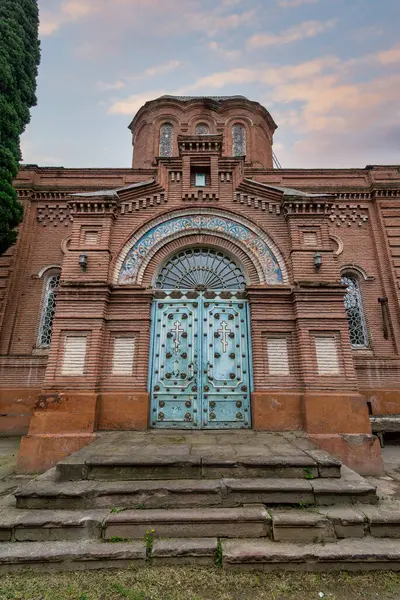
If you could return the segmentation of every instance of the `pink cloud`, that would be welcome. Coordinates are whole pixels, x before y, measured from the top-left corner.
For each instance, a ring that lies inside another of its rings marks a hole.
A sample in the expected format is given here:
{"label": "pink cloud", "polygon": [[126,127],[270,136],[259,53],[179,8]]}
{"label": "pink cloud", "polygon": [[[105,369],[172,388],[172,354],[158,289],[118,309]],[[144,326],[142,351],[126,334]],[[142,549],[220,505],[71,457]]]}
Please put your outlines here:
{"label": "pink cloud", "polygon": [[278,33],[263,33],[254,35],[248,39],[248,43],[250,47],[257,48],[276,45],[277,46],[295,42],[304,39],[314,37],[334,27],[336,23],[336,19],[332,19],[327,21],[306,21]]}

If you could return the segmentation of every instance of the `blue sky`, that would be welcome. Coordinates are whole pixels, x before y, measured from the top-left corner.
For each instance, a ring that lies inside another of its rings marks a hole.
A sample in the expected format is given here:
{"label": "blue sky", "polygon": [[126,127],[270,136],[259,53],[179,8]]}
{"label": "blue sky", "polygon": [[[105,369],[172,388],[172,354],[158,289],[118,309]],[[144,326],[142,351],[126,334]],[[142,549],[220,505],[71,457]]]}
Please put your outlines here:
{"label": "blue sky", "polygon": [[367,164],[400,164],[400,0],[40,0],[42,59],[38,81],[38,106],[32,110],[32,121],[22,139],[23,162],[41,165],[75,167],[129,167],[131,160],[131,139],[127,126],[143,102],[163,94],[212,95],[242,94],[265,105],[279,126],[274,139],[274,149],[283,167],[363,167]]}

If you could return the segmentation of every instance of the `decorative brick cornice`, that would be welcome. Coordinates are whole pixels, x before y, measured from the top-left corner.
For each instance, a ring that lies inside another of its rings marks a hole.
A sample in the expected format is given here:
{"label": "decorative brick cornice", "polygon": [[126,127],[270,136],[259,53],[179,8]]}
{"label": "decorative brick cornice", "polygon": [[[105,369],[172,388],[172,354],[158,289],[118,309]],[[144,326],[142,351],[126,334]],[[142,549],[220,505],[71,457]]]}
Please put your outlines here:
{"label": "decorative brick cornice", "polygon": [[89,197],[79,196],[75,196],[69,199],[68,203],[73,215],[77,216],[80,215],[92,215],[90,216],[100,215],[104,216],[107,215],[116,217],[116,215],[119,202],[118,197],[108,196],[100,197],[102,196]]}
{"label": "decorative brick cornice", "polygon": [[59,225],[69,226],[73,220],[70,207],[65,203],[61,203],[53,204],[48,203],[44,204],[38,204],[37,207],[36,220],[44,227],[51,225],[55,227]]}
{"label": "decorative brick cornice", "polygon": [[281,204],[259,196],[250,194],[245,194],[240,192],[236,192],[233,197],[233,201],[239,204],[244,205],[265,211],[270,213],[281,214]]}
{"label": "decorative brick cornice", "polygon": [[375,197],[378,198],[400,198],[400,188],[398,189],[382,189],[376,190],[373,192]]}
{"label": "decorative brick cornice", "polygon": [[368,200],[371,198],[371,194],[368,190],[368,192],[339,192],[337,195],[337,200],[353,201]]}
{"label": "decorative brick cornice", "polygon": [[334,204],[329,218],[333,225],[334,222],[339,227],[356,225],[360,227],[368,222],[369,217],[368,212],[368,204],[359,204]]}
{"label": "decorative brick cornice", "polygon": [[150,207],[159,206],[167,203],[167,197],[165,193],[161,193],[144,197],[140,197],[135,199],[128,202],[122,202],[120,210],[121,214],[129,213]]}
{"label": "decorative brick cornice", "polygon": [[206,136],[196,135],[190,136],[178,136],[178,144],[180,155],[185,154],[200,154],[204,152],[208,154],[212,153],[220,155],[222,153],[223,137],[222,135],[210,135]]}
{"label": "decorative brick cornice", "polygon": [[285,197],[282,201],[282,208],[283,212],[286,217],[301,216],[299,217],[310,216],[328,216],[332,209],[333,200],[329,200],[328,198],[315,199],[307,198],[300,198],[293,196],[295,197]]}
{"label": "decorative brick cornice", "polygon": [[202,190],[200,190],[197,192],[184,194],[182,198],[183,201],[190,202],[203,202],[218,201],[219,199],[218,194],[212,193],[208,193]]}

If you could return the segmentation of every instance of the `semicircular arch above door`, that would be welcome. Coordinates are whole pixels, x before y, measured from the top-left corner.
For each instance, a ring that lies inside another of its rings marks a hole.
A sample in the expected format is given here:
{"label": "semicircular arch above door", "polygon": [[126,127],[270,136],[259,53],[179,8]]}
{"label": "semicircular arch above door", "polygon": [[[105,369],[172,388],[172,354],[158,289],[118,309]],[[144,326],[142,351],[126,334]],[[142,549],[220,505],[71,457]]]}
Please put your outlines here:
{"label": "semicircular arch above door", "polygon": [[199,290],[216,289],[233,289],[237,290],[244,289],[246,285],[246,278],[240,266],[229,256],[212,248],[187,248],[175,254],[162,266],[155,280],[155,288],[162,289],[195,289]]}

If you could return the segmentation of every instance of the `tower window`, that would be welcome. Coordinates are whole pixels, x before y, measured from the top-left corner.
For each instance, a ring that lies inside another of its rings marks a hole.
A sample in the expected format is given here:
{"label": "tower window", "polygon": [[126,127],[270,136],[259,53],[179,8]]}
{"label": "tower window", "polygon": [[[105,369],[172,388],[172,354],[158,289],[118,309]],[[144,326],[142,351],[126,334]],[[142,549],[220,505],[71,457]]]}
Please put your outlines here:
{"label": "tower window", "polygon": [[244,126],[240,124],[235,124],[232,128],[232,139],[233,143],[232,148],[232,152],[233,156],[241,157],[246,155],[246,130]]}
{"label": "tower window", "polygon": [[209,126],[205,123],[200,123],[196,125],[196,135],[206,135],[210,134],[210,130]]}
{"label": "tower window", "polygon": [[206,174],[204,173],[195,173],[195,186],[198,187],[205,187],[206,185]]}
{"label": "tower window", "polygon": [[160,128],[159,154],[160,157],[172,157],[173,153],[173,127],[171,123],[164,123]]}
{"label": "tower window", "polygon": [[193,165],[191,168],[191,186],[198,187],[207,187],[211,185],[211,176],[210,167],[207,165]]}
{"label": "tower window", "polygon": [[344,298],[344,303],[348,319],[350,337],[350,341],[353,348],[362,348],[368,346],[368,334],[364,314],[361,294],[357,278],[351,274],[345,274],[340,281],[347,286],[347,292]]}

